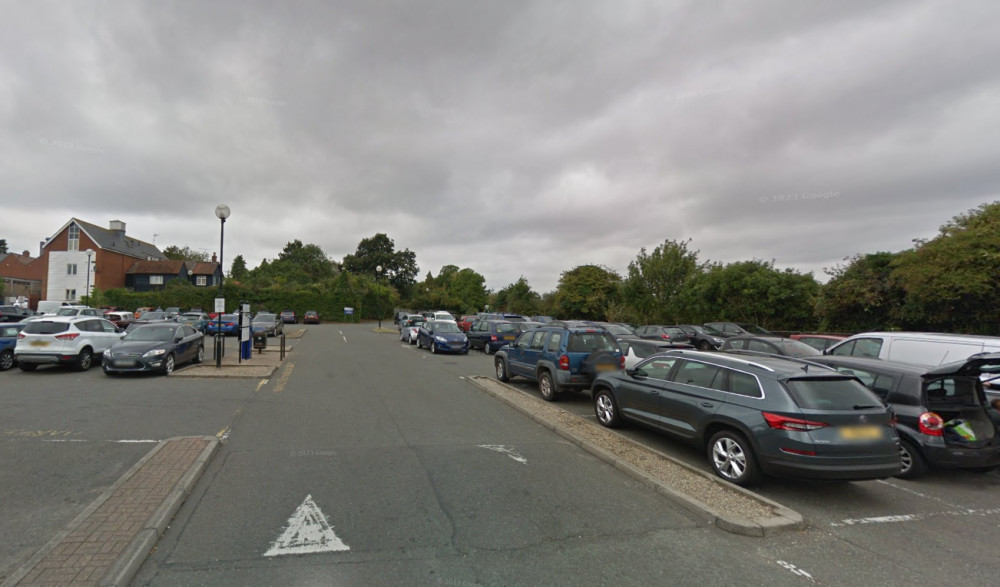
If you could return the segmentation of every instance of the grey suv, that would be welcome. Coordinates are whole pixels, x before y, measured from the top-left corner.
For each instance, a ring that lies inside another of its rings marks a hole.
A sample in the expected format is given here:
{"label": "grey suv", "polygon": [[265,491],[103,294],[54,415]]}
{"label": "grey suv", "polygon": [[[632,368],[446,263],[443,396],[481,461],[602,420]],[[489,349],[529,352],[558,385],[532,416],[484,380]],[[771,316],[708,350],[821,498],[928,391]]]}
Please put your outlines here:
{"label": "grey suv", "polygon": [[710,465],[719,477],[744,487],[758,483],[764,474],[802,478],[851,481],[892,477],[900,472],[899,440],[888,408],[855,378],[816,364],[776,357],[745,357],[698,351],[671,351],[655,355],[623,372],[601,373],[592,386],[595,413],[602,426],[615,427],[628,420],[643,424],[671,436],[706,448]]}
{"label": "grey suv", "polygon": [[505,382],[516,375],[536,380],[543,399],[554,402],[560,392],[589,389],[594,378],[600,372],[618,370],[624,367],[624,358],[618,344],[612,335],[602,328],[582,327],[553,327],[547,326],[523,332],[510,346],[500,347],[495,356],[494,363],[497,380]]}

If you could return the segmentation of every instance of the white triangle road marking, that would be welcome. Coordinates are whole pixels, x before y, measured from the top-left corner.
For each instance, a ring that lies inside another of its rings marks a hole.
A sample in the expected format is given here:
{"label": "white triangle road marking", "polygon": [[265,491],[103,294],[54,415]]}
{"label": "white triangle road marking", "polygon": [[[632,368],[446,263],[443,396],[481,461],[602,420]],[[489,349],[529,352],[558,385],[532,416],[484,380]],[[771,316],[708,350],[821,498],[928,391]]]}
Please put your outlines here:
{"label": "white triangle road marking", "polygon": [[279,556],[293,554],[308,554],[326,552],[346,551],[350,548],[340,540],[333,530],[327,518],[313,500],[310,494],[305,499],[292,515],[282,533],[271,545],[268,551],[264,553],[265,557]]}
{"label": "white triangle road marking", "polygon": [[527,464],[527,459],[521,455],[514,449],[501,445],[478,445],[479,447],[505,454],[517,462],[523,464]]}

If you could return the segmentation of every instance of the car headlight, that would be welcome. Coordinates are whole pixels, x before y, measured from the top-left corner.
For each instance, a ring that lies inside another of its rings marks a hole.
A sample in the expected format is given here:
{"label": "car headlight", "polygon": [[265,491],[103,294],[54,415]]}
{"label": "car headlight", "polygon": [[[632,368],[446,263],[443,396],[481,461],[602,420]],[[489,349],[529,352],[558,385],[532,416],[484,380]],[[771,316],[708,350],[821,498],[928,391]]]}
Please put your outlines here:
{"label": "car headlight", "polygon": [[112,352],[110,348],[107,349],[103,351],[103,356],[108,357],[112,356]]}
{"label": "car headlight", "polygon": [[442,343],[447,343],[447,339],[443,338],[445,337],[435,336],[435,340]]}
{"label": "car headlight", "polygon": [[163,349],[154,349],[147,352],[143,354],[143,358],[148,358],[163,355],[166,351]]}

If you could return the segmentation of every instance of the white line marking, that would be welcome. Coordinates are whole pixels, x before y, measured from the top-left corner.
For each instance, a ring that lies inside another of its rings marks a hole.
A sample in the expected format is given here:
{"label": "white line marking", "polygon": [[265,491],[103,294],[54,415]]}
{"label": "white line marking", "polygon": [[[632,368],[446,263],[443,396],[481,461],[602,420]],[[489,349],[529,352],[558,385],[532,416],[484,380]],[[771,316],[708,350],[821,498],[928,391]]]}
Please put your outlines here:
{"label": "white line marking", "polygon": [[255,391],[255,392],[260,391],[261,388],[269,382],[269,379],[264,379],[259,382],[259,383]]}
{"label": "white line marking", "polygon": [[42,442],[88,442],[87,440],[81,439],[42,439]]}
{"label": "white line marking", "polygon": [[327,518],[313,501],[310,494],[305,499],[292,515],[281,535],[271,545],[268,551],[264,553],[264,557],[278,556],[292,554],[304,554],[339,551],[346,551],[350,548],[336,536]]}
{"label": "white line marking", "polygon": [[912,514],[849,519],[845,519],[838,522],[831,523],[831,526],[838,527],[858,525],[893,523],[918,521],[933,517],[942,516],[987,516],[1000,514],[1000,508],[992,508],[981,510],[963,509],[960,511],[946,511],[932,512],[921,514]]}
{"label": "white line marking", "polygon": [[778,560],[777,564],[797,575],[807,578],[811,582],[815,582],[814,578],[806,571],[797,567],[793,564],[783,561]]}
{"label": "white line marking", "polygon": [[110,442],[119,443],[156,443],[161,442],[157,440],[147,439],[137,440],[139,439],[125,439],[121,440],[115,440]]}
{"label": "white line marking", "polygon": [[523,464],[527,464],[527,459],[521,455],[516,450],[500,445],[478,445],[478,447],[505,454],[516,461]]}
{"label": "white line marking", "polygon": [[346,344],[348,342],[346,336],[343,336],[343,340]]}
{"label": "white line marking", "polygon": [[[106,440],[102,442],[119,443],[159,443],[159,440],[147,439],[122,439],[120,440]],[[77,442],[81,443],[86,442],[92,442],[85,439],[42,439],[42,442]]]}
{"label": "white line marking", "polygon": [[877,480],[876,482],[896,489],[912,495],[938,502],[949,507],[961,510],[966,510],[970,509],[959,505],[948,502],[934,496],[927,495],[906,487],[900,486],[885,480]]}

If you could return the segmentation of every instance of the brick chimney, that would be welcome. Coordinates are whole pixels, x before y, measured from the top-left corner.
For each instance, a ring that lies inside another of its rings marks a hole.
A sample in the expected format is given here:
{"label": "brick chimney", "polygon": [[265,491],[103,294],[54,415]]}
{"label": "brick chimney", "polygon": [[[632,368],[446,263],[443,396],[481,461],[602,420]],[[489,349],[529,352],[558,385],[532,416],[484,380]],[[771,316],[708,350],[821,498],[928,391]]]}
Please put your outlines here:
{"label": "brick chimney", "polygon": [[215,252],[213,252],[211,260],[211,262],[216,263],[218,262],[217,256]]}
{"label": "brick chimney", "polygon": [[124,239],[125,235],[126,225],[123,221],[117,220],[111,220],[109,223],[109,230],[114,233],[120,238]]}

